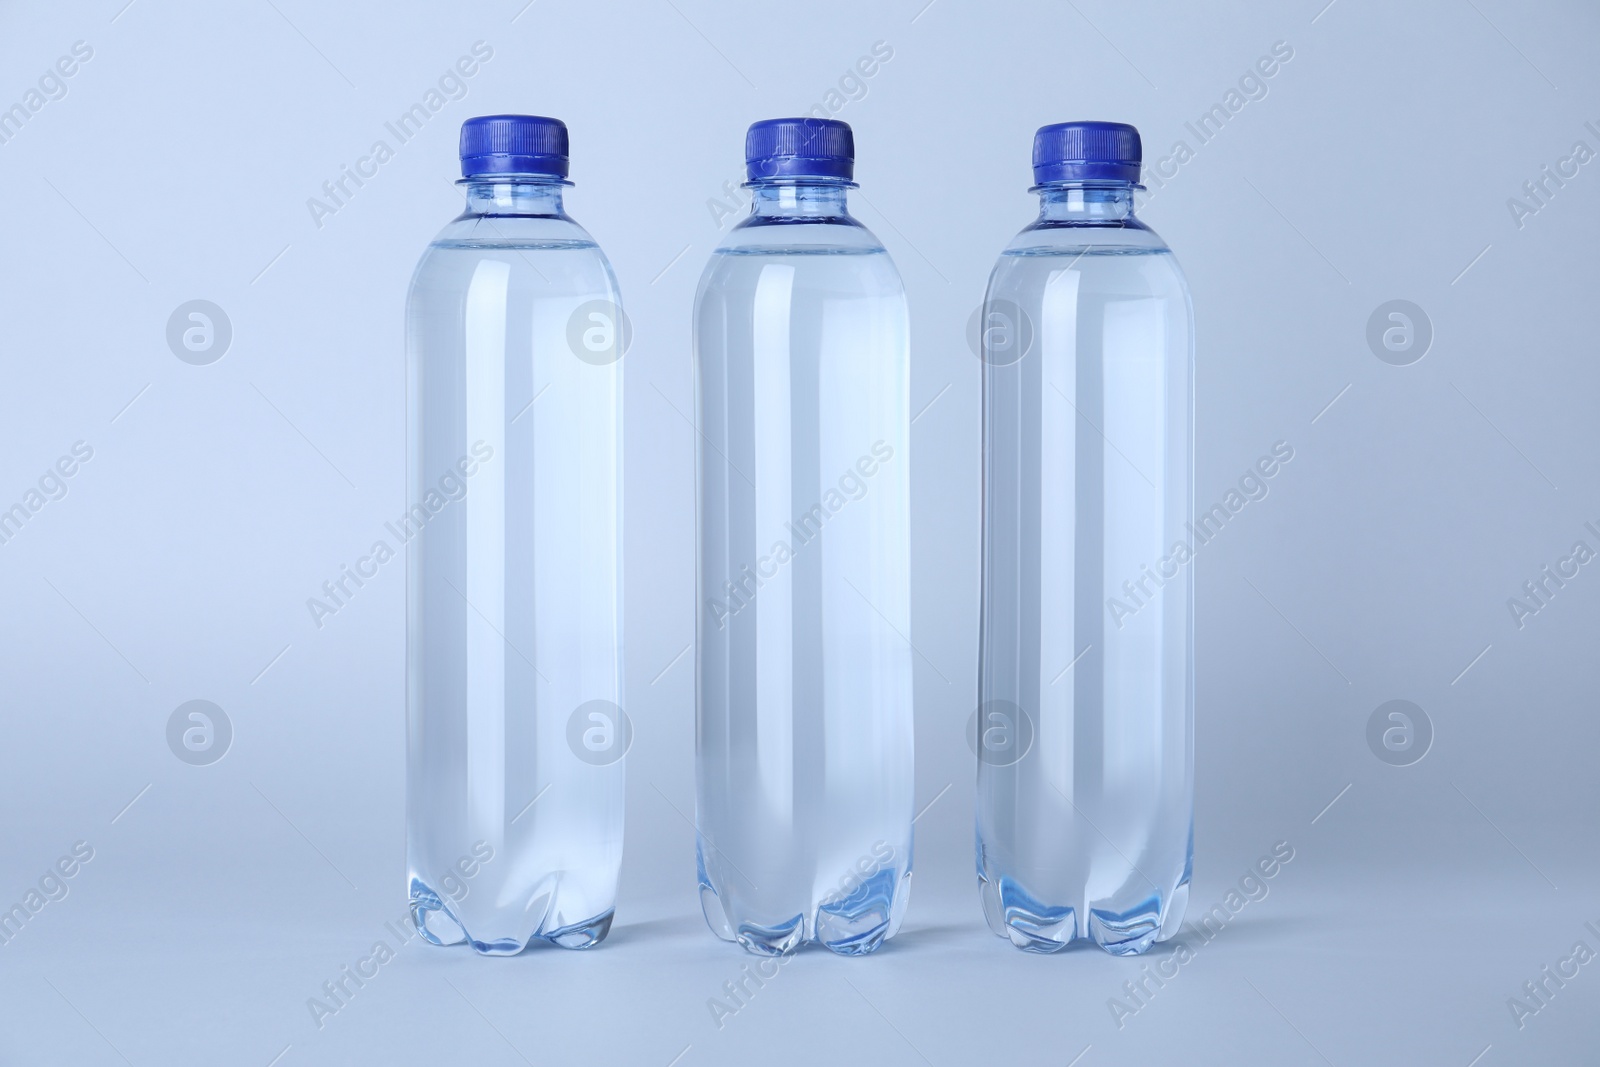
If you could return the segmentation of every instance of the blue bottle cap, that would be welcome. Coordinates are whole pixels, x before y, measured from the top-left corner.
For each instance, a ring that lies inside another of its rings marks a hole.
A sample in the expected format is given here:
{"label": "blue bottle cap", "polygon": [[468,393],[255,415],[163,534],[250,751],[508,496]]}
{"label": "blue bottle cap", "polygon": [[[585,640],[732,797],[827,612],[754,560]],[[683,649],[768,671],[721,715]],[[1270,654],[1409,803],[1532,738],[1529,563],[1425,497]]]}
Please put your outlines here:
{"label": "blue bottle cap", "polygon": [[803,117],[765,120],[753,124],[748,130],[746,144],[747,176],[750,181],[790,177],[813,177],[851,180],[853,176],[854,145],[851,127],[844,121]]}
{"label": "blue bottle cap", "polygon": [[463,176],[469,178],[482,175],[505,174],[530,174],[547,175],[564,179],[568,173],[568,129],[562,121],[547,117],[516,115],[495,115],[470,118],[462,124],[459,151]]}
{"label": "blue bottle cap", "polygon": [[1104,180],[1138,182],[1142,158],[1142,147],[1139,133],[1133,125],[1115,122],[1079,121],[1046,125],[1036,132],[1033,149],[1033,171],[1036,184],[1080,180]]}

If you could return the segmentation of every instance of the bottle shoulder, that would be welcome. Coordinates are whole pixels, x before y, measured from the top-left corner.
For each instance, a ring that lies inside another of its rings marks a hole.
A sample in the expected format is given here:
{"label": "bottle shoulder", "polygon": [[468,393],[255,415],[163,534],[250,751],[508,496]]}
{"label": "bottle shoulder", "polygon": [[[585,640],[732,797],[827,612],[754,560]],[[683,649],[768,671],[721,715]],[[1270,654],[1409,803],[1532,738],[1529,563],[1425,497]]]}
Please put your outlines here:
{"label": "bottle shoulder", "polygon": [[701,292],[718,280],[748,273],[759,274],[768,264],[785,263],[793,266],[801,280],[814,280],[826,286],[828,278],[845,279],[876,291],[904,291],[897,267],[880,240],[856,218],[847,215],[795,218],[751,216],[736,226],[712,252],[701,276]]}
{"label": "bottle shoulder", "polygon": [[787,286],[794,291],[807,291],[829,299],[854,297],[893,298],[905,302],[905,288],[900,273],[885,248],[867,233],[867,239],[853,242],[839,239],[839,235],[808,232],[780,241],[725,242],[708,257],[697,288],[696,301],[699,305],[715,293],[740,299],[754,299],[758,286],[765,286],[772,270],[782,268],[790,280]]}
{"label": "bottle shoulder", "polygon": [[753,215],[738,223],[716,248],[713,255],[761,255],[784,254],[807,255],[887,253],[881,242],[862,222],[847,214],[822,216],[781,216]]}
{"label": "bottle shoulder", "polygon": [[1172,253],[1165,241],[1143,221],[1131,216],[1117,221],[1090,223],[1044,219],[1038,219],[1022,229],[1004,249],[1002,255],[1074,255],[1083,253],[1128,254]]}
{"label": "bottle shoulder", "polygon": [[600,247],[582,227],[567,216],[547,216],[463,214],[446,225],[422,253],[412,277],[411,293],[435,292],[448,299],[478,284],[480,264],[497,264],[486,278],[503,277],[507,286],[518,291],[544,292],[552,296],[594,294],[620,303],[615,273]]}
{"label": "bottle shoulder", "polygon": [[1000,253],[991,272],[987,287],[988,299],[1009,299],[1027,305],[1044,299],[1059,277],[1070,274],[1075,280],[1072,292],[1095,293],[1102,297],[1117,294],[1118,298],[1157,297],[1188,306],[1191,300],[1186,277],[1175,255],[1160,236],[1142,224],[1135,226],[1030,226],[1022,230]]}
{"label": "bottle shoulder", "polygon": [[444,247],[516,248],[598,249],[598,245],[583,227],[567,215],[484,214],[464,213],[445,225],[430,244],[429,248]]}

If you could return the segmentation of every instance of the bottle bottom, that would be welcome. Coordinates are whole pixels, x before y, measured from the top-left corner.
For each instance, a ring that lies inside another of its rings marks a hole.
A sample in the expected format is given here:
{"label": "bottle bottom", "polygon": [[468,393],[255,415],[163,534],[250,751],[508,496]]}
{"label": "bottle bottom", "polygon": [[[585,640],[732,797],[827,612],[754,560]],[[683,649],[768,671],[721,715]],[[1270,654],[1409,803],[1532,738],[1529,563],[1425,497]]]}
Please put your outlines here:
{"label": "bottle bottom", "polygon": [[807,944],[817,944],[838,955],[854,956],[872,953],[897,933],[909,901],[911,870],[895,868],[882,869],[860,881],[846,896],[830,896],[817,903],[809,915],[802,912],[775,923],[765,924],[734,918],[706,872],[702,858],[699,863],[699,891],[703,914],[710,929],[722,940],[737,942],[749,953],[760,956],[786,956]]}
{"label": "bottle bottom", "polygon": [[1163,897],[1158,891],[1125,905],[1114,901],[1099,901],[1084,907],[1043,902],[1014,879],[979,870],[980,900],[989,929],[1026,952],[1054,953],[1084,939],[1115,955],[1137,955],[1175,935],[1180,928],[1189,898],[1189,877],[1187,869],[1171,892]]}
{"label": "bottle bottom", "polygon": [[[596,916],[547,929],[543,924],[553,909],[545,908],[540,922],[527,936],[480,939],[472,936],[467,924],[451,905],[451,901],[442,897],[423,880],[413,877],[410,883],[410,904],[413,922],[425,940],[435,945],[447,946],[466,943],[479,954],[497,956],[517,955],[535,941],[542,940],[566,949],[579,950],[594,947],[608,935],[613,921],[614,908],[609,908]],[[553,894],[545,898],[547,904],[553,900]]]}

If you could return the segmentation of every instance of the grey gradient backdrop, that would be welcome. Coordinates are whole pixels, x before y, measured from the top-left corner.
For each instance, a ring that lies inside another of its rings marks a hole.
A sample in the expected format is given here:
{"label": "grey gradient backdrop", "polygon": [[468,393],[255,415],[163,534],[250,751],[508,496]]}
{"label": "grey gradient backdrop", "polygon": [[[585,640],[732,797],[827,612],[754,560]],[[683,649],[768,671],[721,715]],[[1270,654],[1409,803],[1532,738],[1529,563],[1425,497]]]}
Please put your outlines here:
{"label": "grey gradient backdrop", "polygon": [[[1600,564],[1587,565],[1519,628],[1506,602],[1600,523],[1595,336],[1600,162],[1589,162],[1520,223],[1506,202],[1583,142],[1600,151],[1599,13],[1581,2],[1309,0],[1278,4],[977,3],[967,0],[741,5],[703,0],[315,4],[302,0],[0,3],[0,108],[19,101],[80,40],[94,55],[0,147],[0,508],[15,504],[79,440],[94,454],[0,551],[0,905],[18,902],[80,840],[94,855],[0,950],[0,1063],[23,1064],[738,1063],[1319,1064],[1590,1064],[1600,1057],[1600,963],[1585,965],[1519,1026],[1507,1002],[1584,942],[1600,951],[1595,704]],[[963,336],[997,250],[1032,216],[1027,153],[1037,125],[1079,116],[1136,122],[1154,159],[1183,139],[1193,151],[1144,211],[1180,256],[1193,286],[1198,341],[1197,500],[1213,502],[1279,440],[1295,457],[1197,558],[1197,916],[1279,841],[1295,857],[1161,988],[1135,1002],[1122,991],[1145,964],[1089,951],[1027,957],[983,928],[971,871],[973,764],[962,731],[975,699],[978,365]],[[635,329],[627,376],[627,706],[636,727],[618,928],[599,950],[490,959],[409,943],[319,1028],[306,1004],[403,917],[403,572],[392,563],[319,630],[304,603],[403,508],[403,296],[416,256],[459,205],[453,147],[462,118],[504,110],[560,115],[573,129],[573,211],[613,259]],[[750,959],[704,930],[693,889],[691,309],[697,273],[721,232],[708,202],[739,176],[746,124],[831,103],[857,130],[860,217],[882,237],[905,275],[913,314],[914,582],[919,819],[915,894],[901,937],[862,961],[803,952],[719,1028],[706,1005]],[[494,55],[337,213],[315,224],[305,202],[358,158],[478,40]],[[224,358],[203,367],[179,361],[165,341],[168,316],[194,298],[223,307],[234,333]],[[1395,298],[1421,306],[1434,331],[1426,357],[1403,367],[1379,360],[1365,338],[1373,310]],[[191,767],[168,750],[168,717],[194,698],[223,707],[234,730],[224,759]],[[1435,736],[1422,761],[1393,767],[1367,746],[1368,717],[1392,698],[1422,707]],[[1294,55],[1205,145],[1188,128],[1281,40]],[[894,56],[850,96],[826,97],[879,40]]]}

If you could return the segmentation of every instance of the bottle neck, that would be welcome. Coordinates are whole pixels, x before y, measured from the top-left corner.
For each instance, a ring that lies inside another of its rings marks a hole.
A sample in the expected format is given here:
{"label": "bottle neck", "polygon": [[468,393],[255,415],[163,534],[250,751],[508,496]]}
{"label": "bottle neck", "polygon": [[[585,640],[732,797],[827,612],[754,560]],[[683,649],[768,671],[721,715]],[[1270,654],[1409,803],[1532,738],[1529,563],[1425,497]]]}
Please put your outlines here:
{"label": "bottle neck", "polygon": [[810,181],[789,179],[782,181],[763,181],[751,183],[752,202],[750,215],[755,218],[811,218],[848,217],[847,197],[848,183],[824,180]]}
{"label": "bottle neck", "polygon": [[1039,187],[1040,205],[1040,221],[1093,224],[1123,222],[1132,218],[1134,210],[1134,184],[1127,182],[1056,182]]}
{"label": "bottle neck", "polygon": [[483,175],[464,180],[467,215],[497,216],[560,217],[564,215],[563,200],[564,183],[555,178],[505,175]]}

